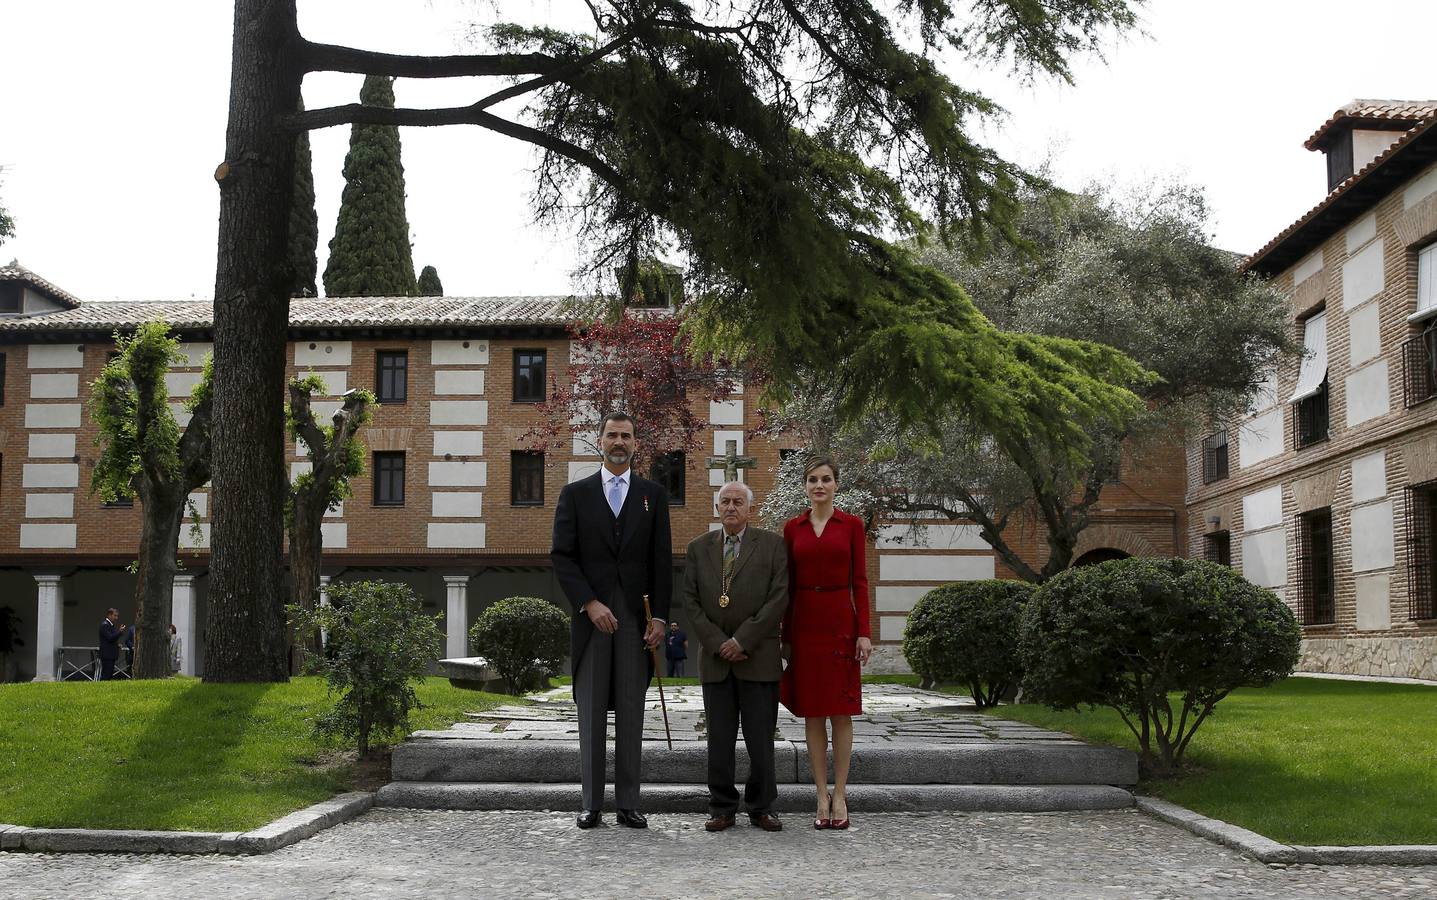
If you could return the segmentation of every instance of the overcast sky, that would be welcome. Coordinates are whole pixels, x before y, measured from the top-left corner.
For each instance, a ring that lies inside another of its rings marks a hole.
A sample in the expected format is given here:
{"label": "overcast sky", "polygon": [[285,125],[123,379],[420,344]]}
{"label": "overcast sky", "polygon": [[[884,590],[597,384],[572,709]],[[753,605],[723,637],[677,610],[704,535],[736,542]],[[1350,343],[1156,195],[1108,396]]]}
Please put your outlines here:
{"label": "overcast sky", "polygon": [[[1020,163],[1035,164],[1056,148],[1056,177],[1072,187],[1096,179],[1129,182],[1174,176],[1202,185],[1215,212],[1215,242],[1226,249],[1251,253],[1321,199],[1326,184],[1322,158],[1301,144],[1337,107],[1353,98],[1427,99],[1437,95],[1431,65],[1431,36],[1437,32],[1437,3],[1400,0],[1335,3],[1314,0],[1155,0],[1144,10],[1144,36],[1131,36],[1108,50],[1106,62],[1080,59],[1074,66],[1077,85],[1018,85],[1000,72],[974,72],[956,59],[949,68],[962,83],[982,89],[1009,110],[1007,120],[983,135],[992,146]],[[19,236],[0,246],[0,263],[14,259],[83,299],[209,297],[213,289],[218,193],[211,173],[222,158],[227,107],[232,4],[211,0],[48,0],[41,2],[0,1],[0,34],[6,35],[6,70],[0,86],[0,196],[16,220]],[[402,130],[415,267],[436,265],[449,295],[566,294],[576,259],[568,236],[531,226],[527,203],[534,157],[525,145],[468,126]],[[299,0],[301,30],[309,39],[401,53],[466,53],[471,25],[492,19],[495,5],[541,20],[575,19],[580,0],[493,3],[489,0]],[[335,220],[349,127],[313,133],[322,272]],[[477,98],[474,79],[398,82],[395,95],[402,106],[457,106]],[[309,109],[355,101],[361,76],[320,75],[307,78],[303,91]]]}

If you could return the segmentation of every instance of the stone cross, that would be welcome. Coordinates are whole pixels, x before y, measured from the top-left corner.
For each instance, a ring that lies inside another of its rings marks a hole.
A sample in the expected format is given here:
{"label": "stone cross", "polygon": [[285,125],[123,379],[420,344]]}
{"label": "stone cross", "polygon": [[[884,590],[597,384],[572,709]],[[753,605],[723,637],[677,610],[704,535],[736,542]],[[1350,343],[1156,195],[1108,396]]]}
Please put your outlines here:
{"label": "stone cross", "polygon": [[723,469],[725,473],[725,482],[738,481],[740,469],[756,468],[758,464],[757,458],[750,456],[739,456],[737,452],[737,440],[726,440],[725,456],[710,456],[707,461],[707,466],[709,470]]}

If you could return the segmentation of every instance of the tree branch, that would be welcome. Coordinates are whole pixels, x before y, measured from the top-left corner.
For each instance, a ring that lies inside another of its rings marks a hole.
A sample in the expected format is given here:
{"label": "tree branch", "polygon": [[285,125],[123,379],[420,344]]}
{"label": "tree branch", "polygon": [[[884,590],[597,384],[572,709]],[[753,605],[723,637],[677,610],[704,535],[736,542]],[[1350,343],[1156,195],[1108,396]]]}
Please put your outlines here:
{"label": "tree branch", "polygon": [[478,109],[486,109],[506,100],[534,91],[555,83],[597,61],[632,41],[634,37],[633,33],[626,32],[616,37],[608,43],[587,54],[562,63],[543,75],[492,93],[475,103],[471,108]]}
{"label": "tree branch", "polygon": [[335,45],[304,41],[300,51],[302,72],[329,71],[412,78],[439,78],[465,76],[512,76],[547,73],[562,63],[559,59],[540,53],[431,56],[408,56],[368,51]]}

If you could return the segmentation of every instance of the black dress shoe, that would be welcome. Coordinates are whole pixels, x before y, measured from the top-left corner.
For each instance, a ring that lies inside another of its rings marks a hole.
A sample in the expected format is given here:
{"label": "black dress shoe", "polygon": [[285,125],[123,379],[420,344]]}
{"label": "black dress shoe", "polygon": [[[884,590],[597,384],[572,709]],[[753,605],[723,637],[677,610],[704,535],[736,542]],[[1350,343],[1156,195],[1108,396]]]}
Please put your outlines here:
{"label": "black dress shoe", "polygon": [[631,828],[647,828],[647,821],[643,814],[636,810],[617,809],[616,819],[619,824]]}
{"label": "black dress shoe", "polygon": [[578,816],[576,822],[577,826],[581,829],[591,829],[603,823],[600,810],[583,810]]}

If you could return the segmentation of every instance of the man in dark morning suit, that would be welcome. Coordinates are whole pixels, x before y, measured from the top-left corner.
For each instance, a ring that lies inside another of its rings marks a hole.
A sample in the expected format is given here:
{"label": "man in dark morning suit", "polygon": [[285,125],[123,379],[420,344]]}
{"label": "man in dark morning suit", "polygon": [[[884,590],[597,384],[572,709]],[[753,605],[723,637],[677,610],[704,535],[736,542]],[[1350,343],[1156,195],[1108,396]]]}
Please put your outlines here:
{"label": "man in dark morning suit", "polygon": [[[615,711],[614,781],[618,823],[640,829],[648,824],[639,809],[644,702],[651,673],[651,649],[663,639],[673,588],[671,536],[667,493],[661,485],[635,475],[630,466],[637,443],[632,417],[611,412],[600,425],[600,448],[604,462],[600,472],[569,484],[561,492],[555,514],[551,558],[556,576],[573,609],[570,654],[579,724],[583,808],[576,821],[580,829],[600,825],[605,786],[605,757],[608,710]],[[653,619],[645,626],[644,595],[649,597]]]}
{"label": "man in dark morning suit", "polygon": [[117,609],[109,608],[99,627],[98,633],[99,643],[99,656],[101,663],[100,680],[112,680],[120,649],[119,641],[126,631],[124,627],[118,624],[119,614]]}
{"label": "man in dark morning suit", "polygon": [[742,797],[751,823],[769,832],[782,830],[781,822],[771,811],[777,795],[774,749],[781,673],[780,626],[789,601],[787,551],[782,536],[748,525],[753,496],[747,485],[731,481],[720,488],[718,502],[722,528],[698,537],[688,544],[681,602],[700,645],[698,675],[702,685],[708,736],[709,832],[722,831],[733,825],[740,800],[735,783],[735,744],[741,723],[749,759],[749,777]]}

